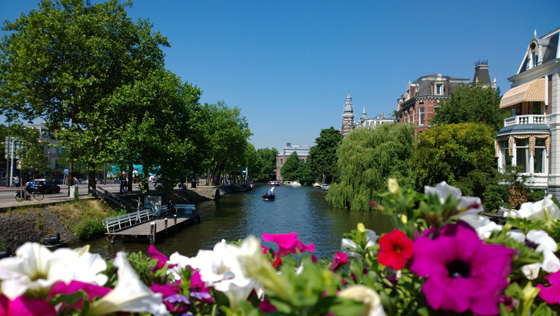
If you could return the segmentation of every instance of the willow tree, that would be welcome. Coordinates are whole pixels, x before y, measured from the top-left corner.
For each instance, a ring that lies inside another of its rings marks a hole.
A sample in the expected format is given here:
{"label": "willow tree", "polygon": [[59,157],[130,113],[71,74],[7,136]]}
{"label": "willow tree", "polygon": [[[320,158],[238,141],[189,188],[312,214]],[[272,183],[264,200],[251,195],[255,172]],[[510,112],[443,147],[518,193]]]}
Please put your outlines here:
{"label": "willow tree", "polygon": [[358,128],[353,130],[342,141],[337,151],[338,162],[337,167],[337,174],[329,189],[327,199],[334,207],[347,208],[359,211],[369,210],[369,202],[375,199],[377,194],[386,190],[387,179],[394,176],[402,186],[408,186],[412,185],[412,174],[410,162],[414,147],[413,127],[408,124],[382,125],[372,128]]}
{"label": "willow tree", "polygon": [[21,15],[13,22],[5,22],[3,28],[9,34],[0,41],[0,106],[2,114],[18,115],[25,120],[32,120],[41,116],[60,143],[72,153],[72,159],[87,163],[90,180],[90,193],[94,188],[95,165],[111,160],[114,131],[122,128],[121,124],[113,124],[100,114],[107,112],[115,113],[121,111],[115,107],[119,105],[108,101],[116,89],[144,78],[152,71],[162,67],[164,58],[161,46],[169,46],[167,39],[156,32],[152,32],[152,25],[139,19],[135,24],[127,14],[126,9],[132,2],[121,3],[117,0],[86,5],[83,0],[43,0],[37,9]]}

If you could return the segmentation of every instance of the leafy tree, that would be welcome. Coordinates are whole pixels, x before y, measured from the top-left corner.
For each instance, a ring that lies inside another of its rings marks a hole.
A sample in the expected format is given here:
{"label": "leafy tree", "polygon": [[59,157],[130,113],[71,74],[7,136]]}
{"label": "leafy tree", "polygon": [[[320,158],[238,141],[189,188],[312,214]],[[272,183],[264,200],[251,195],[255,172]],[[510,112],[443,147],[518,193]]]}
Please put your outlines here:
{"label": "leafy tree", "polygon": [[373,200],[377,194],[386,190],[387,178],[392,177],[396,178],[403,187],[410,186],[413,181],[410,159],[413,153],[414,145],[413,127],[409,124],[390,124],[369,128],[360,128],[352,130],[342,141],[337,152],[338,161],[335,182],[331,184],[326,198],[334,207],[349,208],[353,210],[364,211],[369,209],[369,202]]}
{"label": "leafy tree", "polygon": [[313,183],[315,179],[315,176],[313,172],[310,167],[309,163],[305,162],[302,162],[297,171],[298,176],[297,178],[302,184],[306,184],[308,185]]}
{"label": "leafy tree", "polygon": [[109,122],[121,128],[108,131],[112,134],[112,146],[116,158],[115,162],[124,170],[129,169],[129,186],[132,186],[131,173],[133,164],[142,164],[146,173],[153,173],[158,172],[158,182],[168,188],[173,187],[179,180],[185,181],[179,177],[194,173],[200,170],[202,157],[200,152],[202,143],[199,120],[201,108],[198,102],[201,93],[199,89],[181,81],[180,78],[168,71],[159,69],[149,74],[143,80],[124,85],[118,89],[108,98],[110,103],[115,104],[113,108],[116,112],[109,110],[99,115]]}
{"label": "leafy tree", "polygon": [[298,171],[303,163],[299,158],[297,154],[297,152],[293,151],[288,157],[281,170],[282,178],[286,181],[291,181],[298,180],[299,176]]}
{"label": "leafy tree", "polygon": [[413,157],[412,164],[415,168],[415,181],[417,189],[421,189],[426,185],[432,186],[442,181],[446,182],[461,189],[464,195],[482,197],[486,196],[490,199],[489,194],[501,194],[496,187],[498,174],[496,167],[494,155],[494,141],[491,128],[481,123],[461,123],[459,124],[446,124],[433,127],[419,135],[418,143]]}
{"label": "leafy tree", "polygon": [[17,125],[11,125],[8,131],[8,135],[19,142],[19,150],[15,153],[15,156],[20,157],[21,161],[20,170],[31,170],[33,178],[35,175],[50,170],[49,162],[47,157],[44,152],[44,144],[42,141],[39,131],[33,128],[24,127],[24,126],[15,124]]}
{"label": "leafy tree", "polygon": [[107,101],[116,90],[125,85],[144,78],[152,71],[162,67],[164,55],[160,46],[169,46],[167,39],[158,33],[152,33],[152,27],[148,22],[140,20],[135,24],[127,15],[126,8],[130,3],[121,4],[116,0],[86,6],[82,0],[43,0],[39,5],[39,9],[21,15],[13,22],[5,22],[3,30],[13,33],[3,37],[0,46],[0,111],[11,119],[17,114],[27,121],[42,116],[59,142],[71,152],[73,160],[79,159],[87,164],[90,174],[91,191],[95,187],[93,179],[95,166],[108,160],[114,147],[113,130],[121,129],[121,125],[110,124],[101,113],[119,113],[118,104]]}
{"label": "leafy tree", "polygon": [[257,150],[257,155],[262,163],[262,168],[259,173],[259,175],[256,179],[263,181],[269,180],[275,177],[276,163],[276,157],[278,156],[278,152],[275,148],[269,149],[271,148],[261,148]]}
{"label": "leafy tree", "polygon": [[206,132],[207,150],[205,164],[213,176],[220,181],[222,175],[234,170],[244,162],[245,149],[248,144],[248,139],[251,135],[246,118],[241,115],[240,109],[236,107],[232,108],[227,107],[223,100],[215,104],[204,104],[204,110],[206,111],[204,132]]}
{"label": "leafy tree", "polygon": [[510,112],[499,107],[500,101],[499,90],[495,91],[492,87],[484,87],[478,85],[474,87],[468,86],[462,86],[457,89],[448,100],[442,103],[440,107],[436,109],[434,116],[430,122],[432,125],[453,124],[469,122],[480,123],[484,123],[490,126],[493,131],[497,131],[503,127],[503,120],[509,116]]}
{"label": "leafy tree", "polygon": [[316,178],[320,181],[328,183],[332,182],[332,179],[336,172],[337,156],[336,152],[343,138],[339,131],[334,129],[332,126],[331,128],[321,130],[320,137],[316,138],[316,146],[311,147],[308,160],[309,166]]}

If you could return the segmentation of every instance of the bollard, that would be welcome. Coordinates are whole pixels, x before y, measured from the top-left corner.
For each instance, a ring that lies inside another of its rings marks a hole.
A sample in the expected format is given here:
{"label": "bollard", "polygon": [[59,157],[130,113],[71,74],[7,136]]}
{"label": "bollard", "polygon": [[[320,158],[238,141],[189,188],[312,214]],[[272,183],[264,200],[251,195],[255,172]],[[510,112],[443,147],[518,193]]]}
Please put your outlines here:
{"label": "bollard", "polygon": [[167,236],[168,230],[168,218],[165,218],[164,221],[164,227],[165,233]]}
{"label": "bollard", "polygon": [[150,229],[150,236],[149,234],[150,243],[152,243],[152,244],[156,242],[156,222],[151,222]]}
{"label": "bollard", "polygon": [[177,216],[175,213],[174,218],[174,228],[176,232],[177,230]]}

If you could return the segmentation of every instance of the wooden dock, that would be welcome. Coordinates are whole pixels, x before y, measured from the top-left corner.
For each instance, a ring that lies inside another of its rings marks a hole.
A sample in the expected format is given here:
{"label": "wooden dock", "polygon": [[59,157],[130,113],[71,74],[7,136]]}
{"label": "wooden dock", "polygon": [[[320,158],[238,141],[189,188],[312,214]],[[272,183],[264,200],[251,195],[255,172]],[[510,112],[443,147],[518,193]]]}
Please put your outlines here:
{"label": "wooden dock", "polygon": [[113,243],[116,239],[144,241],[149,241],[150,243],[154,243],[168,235],[175,233],[184,227],[196,223],[200,221],[199,217],[188,217],[157,219],[134,226],[128,227],[121,230],[109,233],[106,234],[108,239]]}
{"label": "wooden dock", "polygon": [[161,217],[162,212],[167,213],[166,207],[159,207],[154,210],[145,209],[140,211],[119,216],[103,220],[103,224],[107,230],[107,239],[113,242],[117,239],[140,241],[147,241],[154,243],[168,235],[176,232],[183,228],[192,224],[198,224],[200,221],[200,217],[196,211],[195,205],[185,204],[181,204],[174,207],[175,214],[171,214],[167,217]]}

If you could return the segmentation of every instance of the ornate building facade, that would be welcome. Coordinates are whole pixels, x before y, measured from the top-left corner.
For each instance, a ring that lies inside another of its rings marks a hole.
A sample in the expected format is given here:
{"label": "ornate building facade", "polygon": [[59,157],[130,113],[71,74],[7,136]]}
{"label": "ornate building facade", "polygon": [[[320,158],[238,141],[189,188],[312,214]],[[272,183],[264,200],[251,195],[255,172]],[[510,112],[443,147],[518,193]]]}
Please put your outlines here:
{"label": "ornate building facade", "polygon": [[[416,79],[412,84],[409,80],[406,92],[397,100],[396,123],[412,123],[414,126],[414,131],[415,137],[429,128],[431,119],[434,115],[436,109],[442,101],[449,99],[451,95],[458,87],[471,85],[468,79],[445,76],[438,74],[430,74]],[[490,86],[490,79],[487,62],[477,62],[475,65],[475,72],[472,85],[480,84],[484,86]],[[491,87],[496,88],[496,82],[495,78]]]}
{"label": "ornate building facade", "polygon": [[546,189],[560,199],[560,39],[560,27],[539,38],[535,32],[528,45],[516,74],[508,79],[512,84],[509,91],[505,92],[501,100],[500,108],[512,110],[512,116],[504,120],[504,126],[498,133],[496,137],[496,153],[499,171],[505,172],[507,166],[523,166],[523,175],[529,177],[525,184],[532,188]]}
{"label": "ornate building facade", "polygon": [[350,131],[355,128],[362,127],[374,127],[381,124],[393,124],[395,120],[391,119],[385,118],[383,113],[373,118],[367,118],[366,108],[364,107],[362,114],[359,120],[354,121],[354,108],[352,104],[352,98],[349,92],[346,98],[346,104],[344,107],[344,112],[342,116],[342,126],[340,131],[343,136],[347,136]]}

